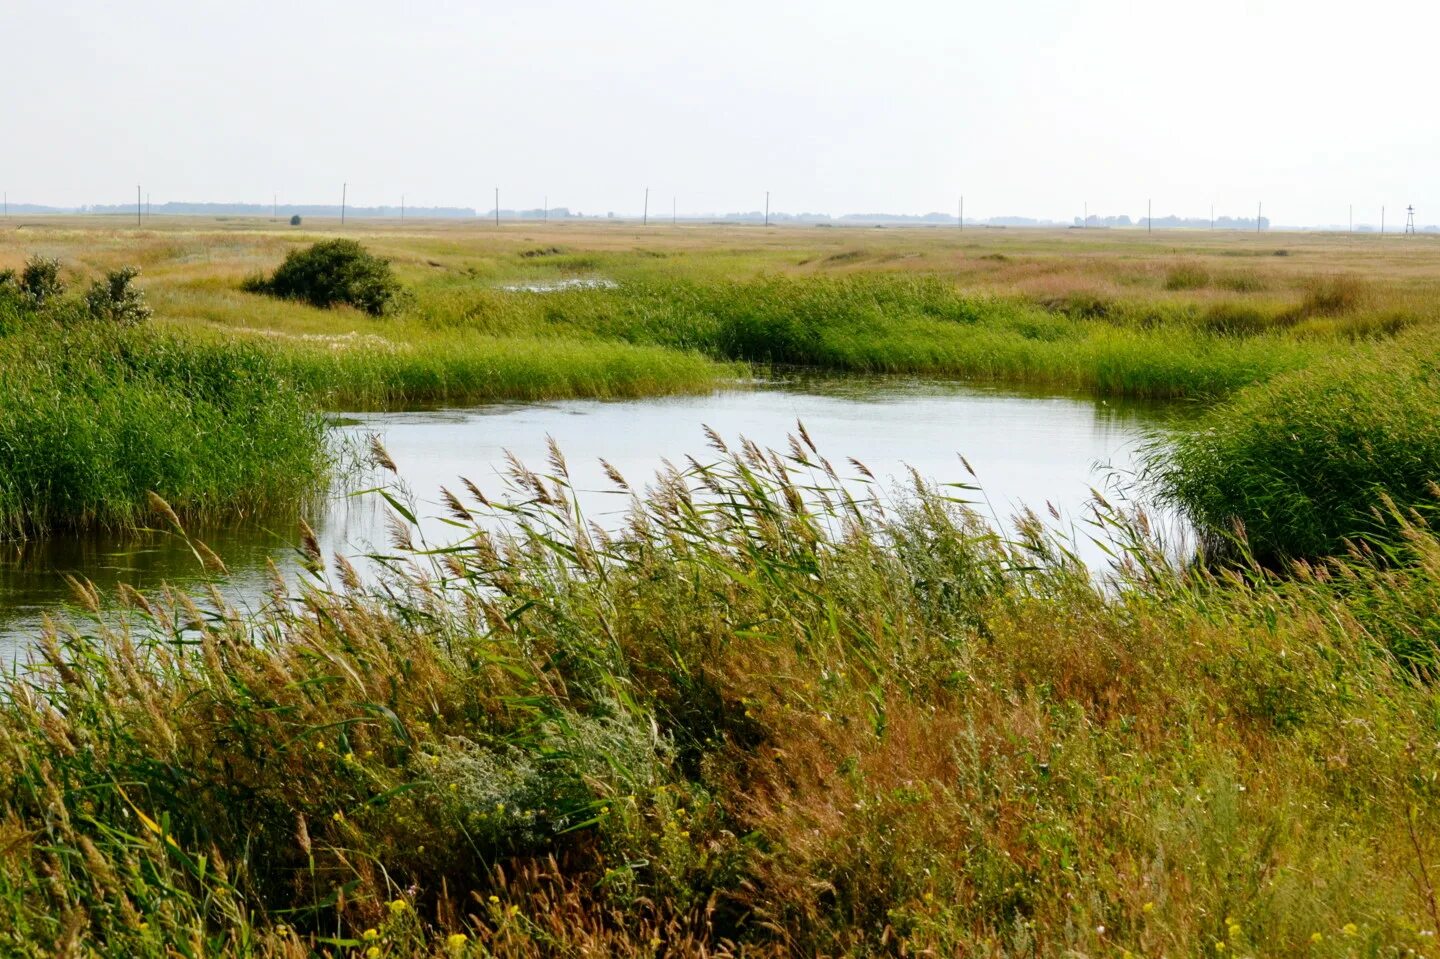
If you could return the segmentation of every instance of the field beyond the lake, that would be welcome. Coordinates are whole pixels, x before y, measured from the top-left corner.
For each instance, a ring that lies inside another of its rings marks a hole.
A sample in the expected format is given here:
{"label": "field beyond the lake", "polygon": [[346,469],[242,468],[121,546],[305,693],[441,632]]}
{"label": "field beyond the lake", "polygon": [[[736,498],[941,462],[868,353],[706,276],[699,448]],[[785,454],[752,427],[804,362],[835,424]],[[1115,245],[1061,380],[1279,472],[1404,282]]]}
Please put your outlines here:
{"label": "field beyond the lake", "polygon": [[[23,956],[979,956],[1436,957],[1440,922],[1440,532],[1440,238],[1181,231],[755,227],[616,223],[318,222],[30,217],[1,220],[0,335],[0,549],[59,535],[160,526],[181,538],[217,589],[105,595],[84,580],[0,682],[0,954]],[[707,430],[709,445],[654,478],[604,469],[625,518],[603,529],[585,516],[561,448],[539,463],[482,464],[437,492],[451,543],[424,539],[413,498],[383,445],[339,448],[327,423],[340,413],[582,398],[621,399],[738,389],[795,370],[951,379],[1049,394],[1183,404],[1187,413],[1152,431],[1141,471],[1063,536],[1036,509],[999,528],[963,458],[952,475],[889,490],[848,449],[817,445],[803,426],[777,451]],[[275,568],[264,602],[243,609],[225,596],[226,560],[188,533],[199,525],[297,516],[360,470],[388,513],[389,544],[363,574],[300,523],[296,579]],[[272,277],[288,255],[339,236],[390,263],[360,308],[284,298]],[[1153,507],[1171,510],[1195,534],[1193,554],[1161,541]]]}

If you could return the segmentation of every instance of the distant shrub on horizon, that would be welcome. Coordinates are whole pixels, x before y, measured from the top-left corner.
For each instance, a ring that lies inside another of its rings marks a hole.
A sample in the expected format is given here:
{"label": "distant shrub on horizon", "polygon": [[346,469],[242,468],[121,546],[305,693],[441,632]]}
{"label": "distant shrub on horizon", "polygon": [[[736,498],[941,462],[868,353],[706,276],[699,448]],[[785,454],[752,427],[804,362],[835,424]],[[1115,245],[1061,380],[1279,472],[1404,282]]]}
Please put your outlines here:
{"label": "distant shrub on horizon", "polygon": [[319,242],[305,249],[291,251],[271,278],[255,277],[246,281],[243,287],[246,291],[303,301],[323,309],[338,304],[347,304],[375,316],[392,312],[402,299],[403,291],[387,260],[373,255],[355,240],[335,239]]}

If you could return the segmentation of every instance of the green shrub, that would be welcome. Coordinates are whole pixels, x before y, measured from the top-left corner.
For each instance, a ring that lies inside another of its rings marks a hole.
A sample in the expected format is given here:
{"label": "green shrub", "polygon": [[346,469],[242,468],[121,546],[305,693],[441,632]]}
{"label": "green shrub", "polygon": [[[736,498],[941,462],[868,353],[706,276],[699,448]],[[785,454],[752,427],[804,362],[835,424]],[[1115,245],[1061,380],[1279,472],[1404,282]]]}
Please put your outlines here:
{"label": "green shrub", "polygon": [[402,298],[402,289],[387,260],[375,256],[354,240],[336,239],[317,243],[305,249],[291,251],[270,279],[256,278],[244,284],[247,290],[306,302],[322,308],[344,303],[376,316],[393,311]]}
{"label": "green shrub", "polygon": [[141,272],[136,268],[129,266],[107,272],[105,280],[94,282],[86,296],[86,305],[91,316],[125,326],[137,325],[150,317],[153,311],[146,303],[144,292],[131,286],[131,281]]}
{"label": "green shrub", "polygon": [[33,255],[27,262],[20,275],[19,286],[22,293],[36,306],[41,306],[62,296],[65,290],[65,285],[59,274],[60,263],[57,259]]}

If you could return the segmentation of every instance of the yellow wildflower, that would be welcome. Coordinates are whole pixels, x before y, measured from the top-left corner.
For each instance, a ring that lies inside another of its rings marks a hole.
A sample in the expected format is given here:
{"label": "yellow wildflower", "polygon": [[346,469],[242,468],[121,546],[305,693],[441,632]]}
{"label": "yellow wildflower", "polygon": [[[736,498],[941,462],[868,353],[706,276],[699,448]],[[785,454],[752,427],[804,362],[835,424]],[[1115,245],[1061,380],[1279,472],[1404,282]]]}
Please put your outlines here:
{"label": "yellow wildflower", "polygon": [[1347,923],[1341,928],[1344,935],[1351,937],[1358,935],[1359,930],[1355,923],[1351,922],[1352,923]]}
{"label": "yellow wildflower", "polygon": [[1320,944],[1324,939],[1323,934],[1317,931],[1311,934],[1310,941],[1313,944]]}
{"label": "yellow wildflower", "polygon": [[1222,941],[1218,941],[1214,943],[1214,947],[1217,952],[1224,952],[1226,948],[1226,944]]}
{"label": "yellow wildflower", "polygon": [[371,946],[366,952],[367,959],[378,959],[381,955],[381,950],[377,947]]}
{"label": "yellow wildflower", "polygon": [[343,812],[338,810],[332,815],[332,819],[336,822],[341,822],[345,819]]}
{"label": "yellow wildflower", "polygon": [[452,951],[461,951],[464,947],[469,938],[463,933],[453,933],[447,939],[447,947]]}
{"label": "yellow wildflower", "polygon": [[368,941],[372,941],[379,938],[379,932],[374,928],[367,928],[362,934],[362,939]]}
{"label": "yellow wildflower", "polygon": [[488,897],[490,903],[495,904],[499,904],[500,900],[498,896],[493,894]]}
{"label": "yellow wildflower", "polygon": [[1242,931],[1241,926],[1238,924],[1232,922],[1228,928],[1228,935],[1231,940],[1235,939],[1239,937]]}
{"label": "yellow wildflower", "polygon": [[1154,911],[1155,905],[1152,901],[1147,901],[1142,907],[1142,913],[1148,914]]}
{"label": "yellow wildflower", "polygon": [[409,906],[403,899],[396,899],[388,903],[389,910],[392,916],[398,916],[404,913]]}

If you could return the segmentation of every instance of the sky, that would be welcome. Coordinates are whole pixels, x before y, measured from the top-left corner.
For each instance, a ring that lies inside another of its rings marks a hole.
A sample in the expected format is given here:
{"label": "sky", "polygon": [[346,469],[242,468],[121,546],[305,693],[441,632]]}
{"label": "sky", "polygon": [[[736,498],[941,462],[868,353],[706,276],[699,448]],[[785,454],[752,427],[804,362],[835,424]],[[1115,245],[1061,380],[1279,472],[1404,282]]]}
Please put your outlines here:
{"label": "sky", "polygon": [[1066,220],[1081,213],[1142,216],[1149,198],[1156,214],[1253,216],[1258,201],[1276,224],[1343,224],[1353,203],[1356,222],[1398,221],[1412,202],[1421,222],[1440,222],[1440,125],[1432,115],[1438,82],[1428,62],[1440,30],[1440,5],[1430,0],[1209,0],[1205,4],[1160,0],[875,0],[677,2],[673,0],[421,0],[415,3],[251,0],[223,5],[189,0],[2,0],[0,9],[0,185],[12,201],[68,205],[126,202],[140,183],[155,201],[338,203],[343,181],[352,205],[449,205],[491,209],[496,185],[504,208],[562,206],[585,213],[638,214],[648,185],[652,211],[692,213],[758,210],[770,190],[773,210],[789,212],[953,212],[962,193],[967,217],[1020,215]]}

